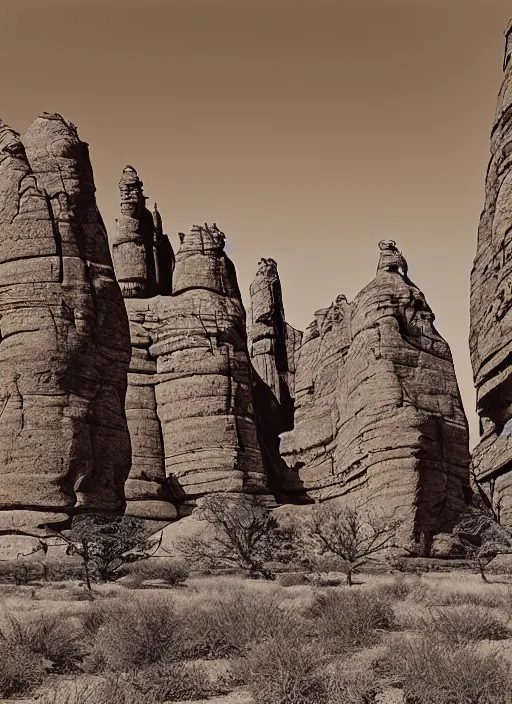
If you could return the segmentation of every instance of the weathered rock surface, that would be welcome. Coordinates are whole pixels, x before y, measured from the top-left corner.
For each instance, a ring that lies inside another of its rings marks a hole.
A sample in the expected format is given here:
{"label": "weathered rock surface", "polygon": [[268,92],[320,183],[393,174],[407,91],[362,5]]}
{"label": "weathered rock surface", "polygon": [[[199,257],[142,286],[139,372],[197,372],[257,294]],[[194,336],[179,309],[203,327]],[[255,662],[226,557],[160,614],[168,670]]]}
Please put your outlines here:
{"label": "weathered rock surface", "polygon": [[105,228],[96,206],[93,176],[87,146],[78,137],[75,127],[58,115],[42,113],[22,137],[0,121],[0,531],[35,530],[40,526],[65,522],[67,515],[78,510],[117,512],[124,510],[124,485],[130,466],[130,444],[124,408],[130,348],[128,322],[119,287],[114,275]]}
{"label": "weathered rock surface", "polygon": [[[116,272],[128,285],[123,288],[130,325],[132,352],[126,408],[133,452],[133,464],[126,487],[129,514],[162,521],[177,517],[176,507],[209,493],[218,491],[268,493],[253,402],[253,377],[247,346],[246,319],[234,266],[224,251],[225,235],[214,225],[195,226],[189,234],[179,233],[180,247],[175,258],[171,248],[162,245],[163,229],[159,212],[155,210],[153,221],[153,251],[143,245],[143,238],[137,239],[137,267],[131,265],[129,257],[122,255],[123,239],[118,228],[114,244]],[[139,286],[138,272],[151,271],[143,262],[152,257],[156,274],[153,285],[161,295],[146,297],[150,287]],[[130,232],[139,233],[144,229],[137,218],[146,218],[141,208],[131,213]],[[137,203],[145,202],[141,181],[136,177]],[[123,178],[120,184],[123,209],[125,184]]]}
{"label": "weathered rock surface", "polygon": [[469,496],[469,462],[467,422],[463,411],[449,347],[433,326],[434,316],[422,293],[407,277],[407,263],[392,241],[382,241],[377,277],[349,304],[342,295],[327,309],[316,312],[315,320],[305,332],[297,357],[295,379],[296,414],[294,430],[282,435],[281,452],[289,466],[297,470],[308,494],[319,501],[337,497],[398,517],[403,521],[403,533],[423,551],[437,532],[450,532]]}
{"label": "weathered rock surface", "polygon": [[512,37],[512,24],[506,32],[506,43],[503,84],[500,92],[491,137],[491,157],[485,186],[485,203],[479,226],[477,249],[471,276],[470,321],[470,347],[477,398],[477,410],[480,417],[480,443],[474,450],[473,461],[477,478],[485,484],[496,505],[501,507],[502,519],[512,523],[512,264]]}

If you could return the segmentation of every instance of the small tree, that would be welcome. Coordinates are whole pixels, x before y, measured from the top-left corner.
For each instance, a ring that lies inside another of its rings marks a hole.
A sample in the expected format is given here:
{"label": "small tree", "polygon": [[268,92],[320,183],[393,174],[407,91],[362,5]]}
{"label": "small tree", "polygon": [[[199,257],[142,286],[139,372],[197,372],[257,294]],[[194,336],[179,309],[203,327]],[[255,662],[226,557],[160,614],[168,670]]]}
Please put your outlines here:
{"label": "small tree", "polygon": [[333,500],[313,507],[306,528],[306,535],[314,550],[322,555],[333,555],[343,560],[346,567],[347,585],[352,586],[354,582],[352,578],[354,571],[371,561],[378,555],[395,546],[393,541],[401,521],[382,518],[362,513],[358,508],[349,508],[336,504]]}
{"label": "small tree", "polygon": [[207,524],[204,533],[198,536],[183,538],[177,542],[176,547],[191,563],[198,563],[209,568],[228,567],[238,567],[248,572],[251,578],[262,577],[269,580],[275,579],[275,574],[271,567],[271,563],[291,561],[299,550],[294,529],[281,527],[275,517],[261,498],[253,496],[235,496],[226,494],[208,496],[197,512],[197,517]]}
{"label": "small tree", "polygon": [[91,591],[91,579],[96,577],[102,582],[114,581],[119,575],[119,570],[124,564],[146,559],[152,556],[160,544],[161,540],[151,538],[142,520],[136,518],[123,516],[110,517],[90,516],[83,515],[74,518],[70,535],[58,534],[67,544],[67,555],[78,555],[82,559],[87,587]]}

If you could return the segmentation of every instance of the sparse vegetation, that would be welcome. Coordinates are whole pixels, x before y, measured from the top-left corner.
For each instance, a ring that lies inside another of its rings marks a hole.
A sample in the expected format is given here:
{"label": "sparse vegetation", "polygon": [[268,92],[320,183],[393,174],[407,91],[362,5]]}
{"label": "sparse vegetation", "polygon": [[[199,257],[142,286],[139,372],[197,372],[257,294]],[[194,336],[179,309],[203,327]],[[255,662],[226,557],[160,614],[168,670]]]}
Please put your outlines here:
{"label": "sparse vegetation", "polygon": [[311,545],[313,553],[333,556],[343,561],[348,585],[352,586],[354,572],[366,565],[377,557],[381,556],[393,546],[396,535],[400,522],[391,518],[375,516],[364,512],[360,509],[346,507],[331,502],[327,502],[313,507],[305,532],[306,539]]}
{"label": "sparse vegetation", "polygon": [[84,515],[75,518],[69,535],[59,534],[67,545],[67,554],[79,557],[82,561],[87,588],[91,590],[91,581],[95,579],[101,582],[115,581],[120,575],[120,570],[126,563],[132,563],[149,558],[158,547],[160,541],[151,538],[143,521],[135,518],[124,516],[111,517],[91,516]]}
{"label": "sparse vegetation", "polygon": [[204,568],[214,569],[225,568],[231,569],[236,568],[244,570],[250,577],[274,580],[275,574],[271,565],[280,562],[286,565],[300,554],[300,541],[296,531],[293,527],[286,528],[280,525],[275,515],[270,512],[264,500],[256,496],[231,496],[225,495],[210,495],[205,499],[198,514],[198,519],[204,522],[208,528],[198,536],[184,538],[177,542],[177,547],[187,561]]}

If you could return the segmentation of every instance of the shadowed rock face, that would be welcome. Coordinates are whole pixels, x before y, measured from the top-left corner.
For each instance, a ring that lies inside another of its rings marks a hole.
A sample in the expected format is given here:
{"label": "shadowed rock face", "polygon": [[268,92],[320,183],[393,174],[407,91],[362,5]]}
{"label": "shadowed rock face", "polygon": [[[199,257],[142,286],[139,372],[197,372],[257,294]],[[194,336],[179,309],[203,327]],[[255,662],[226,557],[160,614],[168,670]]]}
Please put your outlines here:
{"label": "shadowed rock face", "polygon": [[499,97],[491,138],[491,157],[486,178],[485,203],[479,226],[477,250],[471,275],[470,322],[470,347],[477,398],[477,410],[481,419],[480,428],[481,439],[473,454],[473,462],[477,478],[484,483],[493,495],[494,503],[501,506],[502,519],[512,522],[512,441],[511,436],[512,414],[512,61],[512,26],[507,30],[503,82]]}
{"label": "shadowed rock face", "polygon": [[282,501],[298,499],[302,491],[296,472],[290,470],[279,455],[279,435],[293,427],[294,400],[295,353],[300,345],[302,333],[286,323],[281,285],[276,262],[272,259],[262,259],[253,282],[250,287],[251,304],[248,328],[251,360],[253,367],[253,390],[263,458],[270,487],[275,496]]}
{"label": "shadowed rock face", "polygon": [[297,359],[295,381],[296,410],[294,430],[282,436],[281,451],[288,464],[297,469],[306,491],[318,501],[344,496],[349,502],[368,505],[383,513],[392,514],[403,521],[402,532],[422,550],[427,549],[434,534],[451,530],[468,497],[469,485],[468,431],[448,345],[434,328],[434,316],[423,295],[407,276],[407,264],[393,242],[384,240],[376,278],[349,305],[342,295],[327,309],[317,312],[314,323],[306,330]]}
{"label": "shadowed rock face", "polygon": [[114,276],[106,232],[96,206],[94,181],[87,146],[79,139],[75,128],[60,116],[44,113],[32,124],[22,138],[0,121],[0,530],[34,529],[39,525],[64,521],[68,513],[78,510],[118,512],[124,509],[124,483],[130,467],[130,444],[124,408],[130,348],[128,324],[119,286]]}
{"label": "shadowed rock face", "polygon": [[[245,313],[241,300],[234,266],[224,252],[225,236],[216,225],[194,226],[189,234],[180,233],[180,248],[175,257],[172,295],[160,295],[146,300],[130,294],[124,299],[130,322],[132,352],[126,408],[133,449],[133,465],[126,487],[129,514],[160,521],[169,521],[177,516],[176,506],[210,493],[221,491],[267,493],[253,405],[252,381],[245,326]],[[161,219],[155,215],[155,229],[162,231]]]}

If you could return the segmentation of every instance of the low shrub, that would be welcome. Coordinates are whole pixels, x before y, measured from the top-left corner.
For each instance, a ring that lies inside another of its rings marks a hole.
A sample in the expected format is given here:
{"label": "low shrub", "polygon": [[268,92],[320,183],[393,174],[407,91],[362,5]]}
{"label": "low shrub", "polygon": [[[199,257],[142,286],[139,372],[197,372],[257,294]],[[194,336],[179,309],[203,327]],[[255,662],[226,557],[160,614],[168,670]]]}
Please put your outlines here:
{"label": "low shrub", "polygon": [[10,698],[29,694],[44,680],[46,672],[43,661],[43,657],[22,645],[14,644],[4,640],[0,640],[0,697]]}
{"label": "low shrub", "polygon": [[170,599],[159,596],[142,600],[132,598],[103,608],[103,612],[89,612],[89,627],[96,628],[97,635],[91,652],[84,664],[89,672],[99,672],[104,671],[119,672],[139,669],[165,659],[170,660],[182,657],[185,641],[182,625],[176,613],[174,602]]}
{"label": "low shrub", "polygon": [[176,587],[183,585],[189,577],[190,573],[186,563],[180,560],[163,558],[155,558],[137,562],[128,566],[127,573],[128,582],[130,586],[141,586],[144,581],[153,580],[163,581],[167,586]]}
{"label": "low shrub", "polygon": [[256,704],[323,704],[327,704],[328,700],[325,676],[321,669],[325,662],[325,656],[318,645],[294,639],[273,637],[252,649],[246,658],[239,663],[240,676],[245,681]]}
{"label": "low shrub", "polygon": [[227,691],[217,691],[213,690],[209,679],[204,670],[195,664],[178,662],[165,662],[161,661],[142,669],[130,678],[130,684],[148,700],[156,702],[191,701],[205,699],[214,694],[225,694]]}
{"label": "low shrub", "polygon": [[326,677],[325,684],[329,704],[374,704],[377,695],[382,688],[378,681],[376,674],[371,670],[350,670],[338,666]]}
{"label": "low shrub", "polygon": [[234,655],[243,655],[253,646],[268,638],[280,636],[284,637],[291,633],[302,633],[303,629],[299,621],[290,609],[283,606],[282,599],[274,593],[260,593],[250,590],[240,589],[211,603],[199,611],[195,610],[188,615],[189,643],[195,642],[195,651],[196,655],[223,657]]}
{"label": "low shrub", "polygon": [[278,584],[284,587],[300,586],[301,585],[310,584],[310,581],[307,576],[301,573],[283,573],[278,576],[277,580]]}
{"label": "low shrub", "polygon": [[376,591],[354,591],[349,588],[344,588],[339,590],[332,590],[318,594],[308,612],[314,623],[315,631],[318,637],[332,652],[343,653],[360,648],[369,647],[379,642],[381,636],[380,631],[388,631],[396,628],[396,621],[390,599]]}
{"label": "low shrub", "polygon": [[487,608],[470,605],[465,605],[458,607],[449,607],[441,609],[430,609],[428,615],[421,616],[418,620],[419,629],[425,634],[432,634],[444,639],[447,643],[464,644],[476,641],[487,640],[503,640],[510,637],[510,631],[504,623]]}
{"label": "low shrub", "polygon": [[25,649],[42,656],[51,663],[51,670],[60,673],[72,672],[76,669],[84,654],[83,649],[83,633],[74,620],[65,614],[36,613],[38,614],[27,613],[19,616],[9,614],[5,615],[5,625],[0,630],[1,635],[7,645]]}
{"label": "low shrub", "polygon": [[510,689],[512,683],[508,663],[496,653],[481,654],[474,646],[455,646],[437,638],[423,637],[413,639],[397,639],[390,646],[387,654],[379,664],[380,674],[393,679],[395,684],[404,690],[405,700],[408,704],[511,704],[512,700]]}

